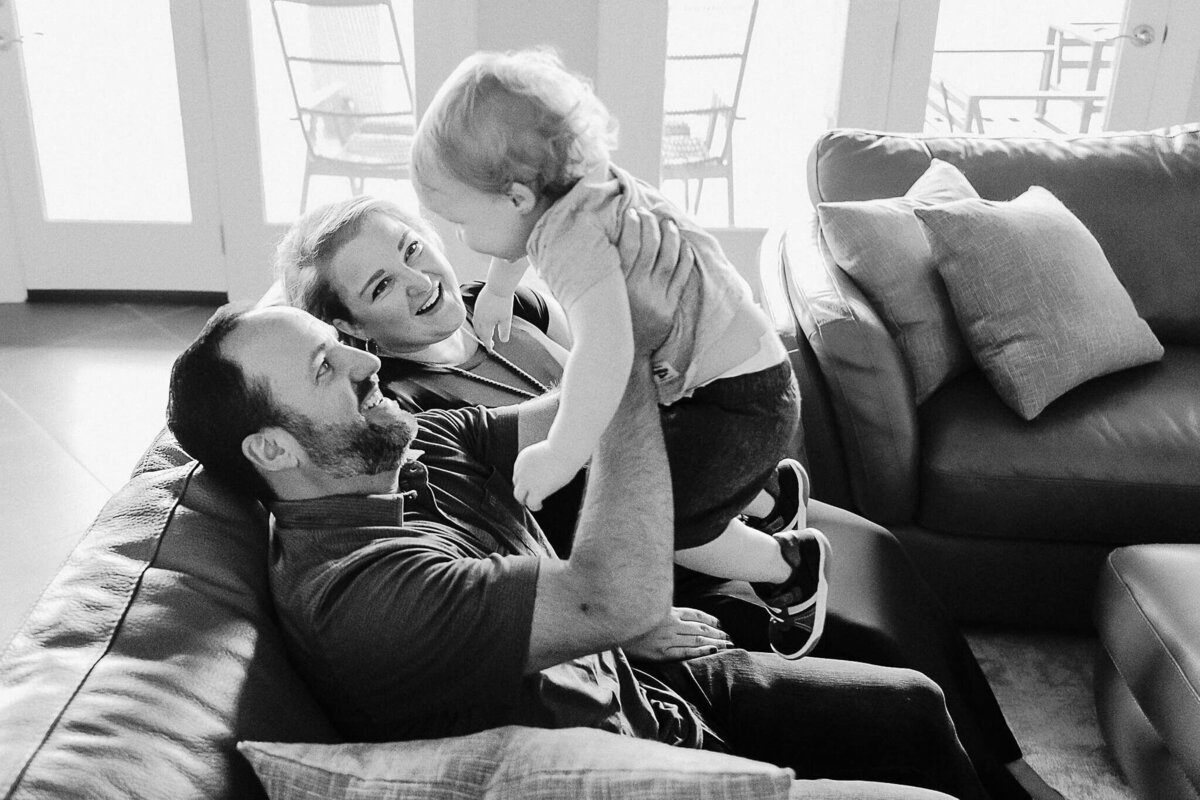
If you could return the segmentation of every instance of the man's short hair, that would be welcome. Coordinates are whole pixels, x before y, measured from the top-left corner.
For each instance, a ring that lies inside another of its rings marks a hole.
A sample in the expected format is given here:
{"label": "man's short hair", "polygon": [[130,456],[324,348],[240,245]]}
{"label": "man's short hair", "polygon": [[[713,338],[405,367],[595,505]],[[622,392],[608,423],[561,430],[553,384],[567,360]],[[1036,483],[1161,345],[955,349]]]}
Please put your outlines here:
{"label": "man's short hair", "polygon": [[273,499],[274,494],[266,480],[246,458],[241,449],[245,437],[269,427],[286,425],[289,413],[277,404],[264,382],[248,379],[240,366],[222,353],[223,343],[240,323],[245,314],[253,308],[252,304],[237,303],[224,305],[214,313],[198,336],[175,360],[171,373],[166,423],[183,449],[212,473],[235,489],[263,500]]}

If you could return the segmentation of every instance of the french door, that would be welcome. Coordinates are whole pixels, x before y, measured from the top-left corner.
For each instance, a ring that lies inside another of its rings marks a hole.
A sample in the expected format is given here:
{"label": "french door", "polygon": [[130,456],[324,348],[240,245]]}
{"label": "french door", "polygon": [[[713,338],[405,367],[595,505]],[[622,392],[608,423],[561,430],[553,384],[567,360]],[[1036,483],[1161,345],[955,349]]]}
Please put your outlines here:
{"label": "french door", "polygon": [[21,300],[25,289],[173,289],[224,292],[219,207],[203,30],[199,0],[95,2],[60,0],[51,3],[9,0],[0,3],[0,132],[10,218],[3,255],[9,267],[0,272],[0,299]]}
{"label": "french door", "polygon": [[[297,214],[306,154],[268,0],[0,0],[0,189],[0,302],[25,300],[26,290],[122,290],[218,292],[239,300],[258,297],[271,282],[270,261],[273,244]],[[345,196],[352,190],[348,181],[317,177],[312,180],[309,205]],[[411,185],[367,180],[365,191],[411,200]],[[411,0],[392,0],[396,13],[411,19]]]}

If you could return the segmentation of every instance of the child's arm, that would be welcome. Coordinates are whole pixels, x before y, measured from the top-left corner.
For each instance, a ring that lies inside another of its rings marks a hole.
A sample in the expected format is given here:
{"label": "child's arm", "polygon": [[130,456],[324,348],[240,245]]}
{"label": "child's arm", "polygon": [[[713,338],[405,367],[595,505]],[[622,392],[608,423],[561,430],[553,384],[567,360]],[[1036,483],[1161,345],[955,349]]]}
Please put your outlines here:
{"label": "child's arm", "polygon": [[493,345],[493,332],[498,332],[500,341],[508,342],[510,334],[515,290],[529,265],[527,259],[523,258],[513,262],[493,257],[490,262],[485,285],[477,296],[472,318],[475,334],[489,351]]}
{"label": "child's arm", "polygon": [[536,511],[546,497],[568,482],[588,461],[618,407],[634,357],[634,342],[627,290],[621,270],[617,268],[610,271],[565,308],[575,342],[562,377],[558,412],[546,440],[523,450],[514,465],[514,483],[517,498]]}

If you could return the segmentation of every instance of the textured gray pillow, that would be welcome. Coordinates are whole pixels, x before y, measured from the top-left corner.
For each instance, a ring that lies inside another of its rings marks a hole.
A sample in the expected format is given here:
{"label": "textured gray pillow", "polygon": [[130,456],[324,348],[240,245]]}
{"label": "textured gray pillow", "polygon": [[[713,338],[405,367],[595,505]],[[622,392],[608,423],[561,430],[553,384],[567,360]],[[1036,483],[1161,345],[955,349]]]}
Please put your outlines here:
{"label": "textured gray pillow", "polygon": [[459,737],[403,742],[334,745],[240,742],[237,749],[249,760],[271,800],[368,800],[499,800],[516,797],[525,800],[586,800],[619,797],[683,800],[787,800],[794,779],[791,770],[730,755],[678,747],[592,729],[544,729],[508,726]]}
{"label": "textured gray pillow", "polygon": [[944,280],[959,324],[971,353],[1003,400],[1027,421],[1036,417],[1052,400],[1094,377],[1161,359],[1164,351],[1112,270],[1100,246],[1081,221],[1045,188],[1034,186],[1012,201],[961,200],[933,208],[916,208],[915,214],[927,228],[938,270]]}
{"label": "textured gray pillow", "polygon": [[919,404],[945,382],[971,366],[970,355],[958,331],[948,297],[935,268],[932,252],[913,209],[978,196],[962,172],[948,162],[935,159],[903,197],[871,200],[821,203],[817,207],[822,233],[838,265],[854,280],[880,315],[904,355],[913,378],[915,402]]}

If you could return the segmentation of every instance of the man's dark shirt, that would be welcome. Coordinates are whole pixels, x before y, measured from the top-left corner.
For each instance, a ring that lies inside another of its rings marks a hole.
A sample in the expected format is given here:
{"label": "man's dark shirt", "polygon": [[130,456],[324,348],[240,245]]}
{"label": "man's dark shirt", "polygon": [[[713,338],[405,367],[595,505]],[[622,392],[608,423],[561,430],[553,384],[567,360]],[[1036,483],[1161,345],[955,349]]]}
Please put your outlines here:
{"label": "man's dark shirt", "polygon": [[548,727],[591,727],[688,746],[699,746],[705,728],[692,709],[661,683],[633,669],[619,649],[579,658],[527,676],[522,673],[528,650],[540,559],[555,557],[530,514],[513,498],[511,467],[518,450],[516,412],[475,408],[418,415],[420,430],[411,448],[423,455],[402,467],[400,495],[338,497],[272,503],[271,587],[289,645],[300,670],[343,735],[352,740],[395,740],[459,735],[508,724]]}

